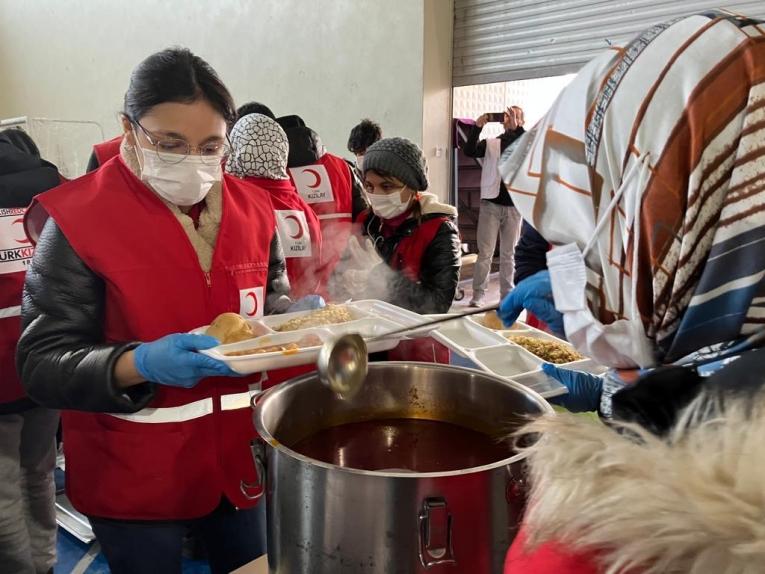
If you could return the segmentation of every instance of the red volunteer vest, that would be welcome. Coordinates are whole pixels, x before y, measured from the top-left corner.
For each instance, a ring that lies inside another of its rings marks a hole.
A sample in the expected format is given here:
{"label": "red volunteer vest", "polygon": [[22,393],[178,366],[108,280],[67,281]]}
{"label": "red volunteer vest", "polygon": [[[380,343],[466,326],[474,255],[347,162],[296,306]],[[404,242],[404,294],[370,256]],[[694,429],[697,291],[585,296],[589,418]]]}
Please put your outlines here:
{"label": "red volunteer vest", "polygon": [[12,402],[24,398],[26,395],[20,383],[15,364],[15,351],[21,333],[20,320],[20,309],[25,273],[35,249],[24,233],[23,221],[26,209],[14,208],[0,209],[0,403]]}
{"label": "red volunteer vest", "polygon": [[[422,262],[426,250],[435,237],[442,224],[450,218],[444,216],[428,219],[418,226],[410,236],[402,238],[397,246],[390,263],[392,268],[403,272],[406,277],[413,281],[419,281]],[[395,348],[389,352],[389,360],[403,360],[450,364],[449,348],[429,337],[410,340],[404,340]]]}
{"label": "red volunteer vest", "polygon": [[412,281],[420,281],[420,272],[425,251],[434,239],[440,228],[449,218],[445,216],[431,218],[418,225],[411,235],[401,239],[397,246],[390,264],[393,269],[400,270]]}
{"label": "red volunteer vest", "polygon": [[[263,314],[270,244],[276,223],[267,193],[228,176],[223,181],[223,214],[211,270],[204,272],[184,231],[174,214],[116,157],[92,173],[38,197],[40,203],[55,220],[83,262],[105,281],[104,333],[106,341],[151,341],[171,333],[184,332],[209,323],[221,312],[238,312],[249,318]],[[237,507],[249,507],[255,503],[243,494],[241,484],[255,482],[256,474],[249,446],[255,435],[248,401],[260,377],[204,379],[193,390],[157,385],[152,407],[131,415],[112,415],[104,413],[64,412],[67,491],[74,506],[84,514],[111,518],[148,520],[187,519],[202,516],[214,510],[224,495]]]}
{"label": "red volunteer vest", "polygon": [[308,294],[320,293],[326,285],[326,279],[320,273],[320,264],[322,252],[322,235],[319,218],[298,193],[290,180],[276,180],[249,176],[246,181],[255,184],[269,193],[274,209],[277,230],[285,257],[290,286],[290,295],[294,301]]}
{"label": "red volunteer vest", "polygon": [[[393,256],[388,263],[393,269],[402,271],[408,279],[416,282],[420,280],[420,272],[425,251],[434,239],[443,223],[450,221],[448,216],[439,216],[427,219],[415,228],[411,234],[401,239],[395,249]],[[368,208],[356,218],[356,223],[364,229],[372,214]]]}
{"label": "red volunteer vest", "polygon": [[111,139],[93,146],[93,150],[100,166],[104,164],[109,160],[119,155],[121,143],[123,138],[123,134]]}
{"label": "red volunteer vest", "polygon": [[[285,258],[290,285],[290,296],[294,301],[306,295],[324,292],[328,278],[324,276],[325,269],[321,265],[322,236],[319,218],[297,192],[291,180],[275,180],[264,178],[248,177],[244,179],[266,190],[270,195],[274,210],[277,229]],[[315,370],[315,365],[303,365],[268,371],[268,378],[262,382],[263,391],[283,382]]]}
{"label": "red volunteer vest", "polygon": [[[440,228],[449,218],[445,216],[427,219],[415,228],[411,235],[402,238],[397,245],[389,264],[394,270],[399,270],[410,280],[416,282],[420,281],[420,272],[425,251],[432,242]],[[401,341],[397,347],[388,352],[388,360],[395,361],[418,361],[445,364],[449,364],[449,351],[447,347],[429,337]],[[366,221],[368,214],[359,220]]]}
{"label": "red volunteer vest", "polygon": [[296,190],[317,215],[320,221],[323,241],[322,246],[322,267],[325,269],[323,275],[329,277],[346,249],[351,232],[352,216],[352,177],[349,165],[340,157],[326,153],[314,164],[288,169]]}

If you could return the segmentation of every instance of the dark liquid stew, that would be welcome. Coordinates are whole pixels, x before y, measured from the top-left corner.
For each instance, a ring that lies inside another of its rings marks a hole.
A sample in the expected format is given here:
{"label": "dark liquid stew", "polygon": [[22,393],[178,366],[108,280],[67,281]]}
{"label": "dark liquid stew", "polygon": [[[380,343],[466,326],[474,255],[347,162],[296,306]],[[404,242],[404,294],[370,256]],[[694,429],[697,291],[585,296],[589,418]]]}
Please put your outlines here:
{"label": "dark liquid stew", "polygon": [[501,460],[514,454],[509,440],[500,441],[483,433],[447,422],[413,419],[382,419],[346,424],[327,428],[300,441],[290,448],[303,455],[320,461],[345,467],[371,471],[375,470],[429,472],[451,471],[480,466]]}

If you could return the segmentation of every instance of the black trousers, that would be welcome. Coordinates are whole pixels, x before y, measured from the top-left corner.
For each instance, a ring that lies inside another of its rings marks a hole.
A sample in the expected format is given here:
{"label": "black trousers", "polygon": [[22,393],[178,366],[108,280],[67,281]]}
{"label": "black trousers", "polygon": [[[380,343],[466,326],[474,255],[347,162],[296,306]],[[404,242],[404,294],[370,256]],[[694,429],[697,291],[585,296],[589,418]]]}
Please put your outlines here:
{"label": "black trousers", "polygon": [[89,517],[91,525],[113,574],[182,574],[182,548],[184,536],[192,530],[206,547],[212,574],[226,574],[254,560],[266,552],[265,501],[261,500],[256,507],[244,510],[237,510],[225,499],[212,514],[196,519],[184,521],[128,521]]}

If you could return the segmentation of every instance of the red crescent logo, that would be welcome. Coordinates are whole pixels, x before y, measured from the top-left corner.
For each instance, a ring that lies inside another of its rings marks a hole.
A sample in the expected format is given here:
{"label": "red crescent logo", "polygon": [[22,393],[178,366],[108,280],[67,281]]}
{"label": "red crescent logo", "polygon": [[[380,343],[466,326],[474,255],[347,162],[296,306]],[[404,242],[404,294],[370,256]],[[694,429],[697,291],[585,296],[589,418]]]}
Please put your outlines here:
{"label": "red crescent logo", "polygon": [[315,180],[313,185],[308,185],[308,187],[314,189],[318,188],[321,183],[321,177],[319,173],[315,170],[311,169],[305,169],[304,171],[305,173],[309,173],[313,175]]}
{"label": "red crescent logo", "polygon": [[246,312],[247,317],[253,317],[257,314],[258,310],[258,301],[255,292],[251,291],[251,292],[247,293],[245,297],[247,298],[251,298],[253,303],[253,310],[250,312]]}
{"label": "red crescent logo", "polygon": [[290,220],[295,222],[297,226],[297,231],[295,235],[288,235],[293,239],[301,239],[304,234],[304,230],[302,225],[299,219],[294,215],[289,215],[285,217],[285,221]]}
{"label": "red crescent logo", "polygon": [[[31,244],[31,241],[27,239],[21,240],[16,239],[15,241],[20,244]],[[19,223],[23,224],[24,218],[20,218],[13,221],[12,224],[16,224]]]}

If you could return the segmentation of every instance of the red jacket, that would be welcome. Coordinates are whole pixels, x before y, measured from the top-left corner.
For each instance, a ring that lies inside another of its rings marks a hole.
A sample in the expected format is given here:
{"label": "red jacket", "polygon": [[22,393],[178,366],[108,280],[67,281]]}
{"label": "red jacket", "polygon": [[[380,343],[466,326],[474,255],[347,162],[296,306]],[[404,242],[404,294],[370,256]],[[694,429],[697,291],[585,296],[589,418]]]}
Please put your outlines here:
{"label": "red jacket", "polygon": [[109,160],[119,155],[121,143],[122,143],[123,136],[122,134],[111,139],[93,146],[93,151],[98,161],[99,166],[103,165]]}
{"label": "red jacket", "polygon": [[350,167],[344,159],[326,152],[315,164],[290,168],[289,173],[298,192],[315,213],[320,221],[322,234],[322,257],[323,277],[329,277],[346,249],[351,232],[352,220],[352,191],[353,181]]}
{"label": "red jacket", "polygon": [[[104,335],[105,341],[151,341],[171,333],[184,332],[209,323],[221,312],[237,312],[249,318],[263,313],[270,245],[276,225],[268,193],[224,175],[221,228],[210,272],[202,271],[196,253],[176,217],[117,157],[85,176],[40,196],[39,202],[56,221],[81,260],[105,282]],[[195,518],[212,512],[224,495],[237,507],[249,507],[255,503],[242,492],[242,484],[255,482],[256,474],[249,447],[256,434],[251,421],[250,396],[259,389],[259,376],[205,379],[191,390],[158,385],[151,407],[130,415],[66,411],[64,420],[68,494],[74,506],[84,514],[119,519],[155,520]]]}
{"label": "red jacket", "polygon": [[322,248],[322,235],[319,218],[298,193],[290,180],[278,180],[256,177],[246,177],[246,181],[255,184],[268,192],[274,208],[277,230],[285,257],[290,285],[290,293],[294,300],[309,294],[319,293],[326,285],[326,278],[320,275]]}

